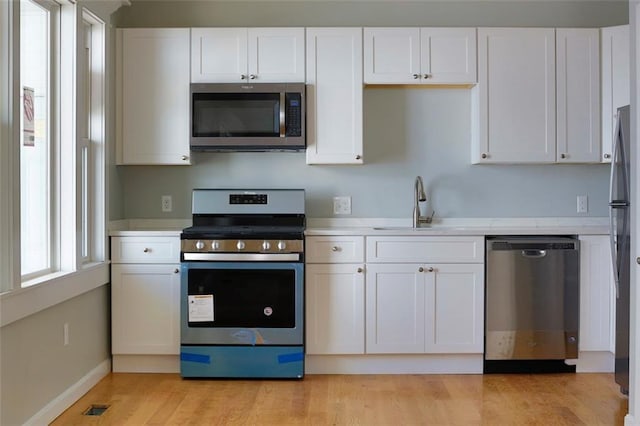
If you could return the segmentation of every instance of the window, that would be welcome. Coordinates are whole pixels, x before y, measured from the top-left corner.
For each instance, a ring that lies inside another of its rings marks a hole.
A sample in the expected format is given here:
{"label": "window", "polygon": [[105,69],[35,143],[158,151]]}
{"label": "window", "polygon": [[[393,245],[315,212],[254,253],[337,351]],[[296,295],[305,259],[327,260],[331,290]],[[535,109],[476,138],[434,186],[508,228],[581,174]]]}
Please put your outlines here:
{"label": "window", "polygon": [[56,141],[51,118],[54,111],[52,91],[53,79],[52,57],[54,50],[56,7],[51,4],[40,4],[30,0],[22,0],[20,4],[20,81],[22,110],[20,138],[20,199],[21,273],[24,280],[51,272],[54,267],[53,250],[54,238],[53,215],[52,148]]}

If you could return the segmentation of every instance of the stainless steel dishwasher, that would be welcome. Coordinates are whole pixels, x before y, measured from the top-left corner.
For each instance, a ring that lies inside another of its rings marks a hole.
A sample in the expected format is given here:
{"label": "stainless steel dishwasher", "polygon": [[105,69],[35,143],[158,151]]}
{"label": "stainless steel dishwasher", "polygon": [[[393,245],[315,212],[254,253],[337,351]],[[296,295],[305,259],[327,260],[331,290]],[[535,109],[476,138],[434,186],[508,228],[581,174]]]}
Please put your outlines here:
{"label": "stainless steel dishwasher", "polygon": [[546,372],[575,371],[575,363],[566,360],[575,360],[578,356],[579,306],[579,241],[573,236],[495,236],[486,238],[486,311],[484,372]]}

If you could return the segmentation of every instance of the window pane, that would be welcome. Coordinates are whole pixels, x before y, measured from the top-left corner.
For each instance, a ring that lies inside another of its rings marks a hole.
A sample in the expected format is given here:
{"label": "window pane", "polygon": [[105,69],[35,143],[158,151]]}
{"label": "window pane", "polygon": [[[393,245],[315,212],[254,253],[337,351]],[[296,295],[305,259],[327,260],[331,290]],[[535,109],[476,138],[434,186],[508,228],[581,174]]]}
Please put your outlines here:
{"label": "window pane", "polygon": [[[21,198],[21,268],[23,276],[49,270],[51,266],[51,217],[50,146],[50,119],[49,115],[50,95],[50,36],[49,11],[28,0],[22,0],[20,4],[20,78],[22,87],[32,89],[33,97],[33,132],[29,132],[30,125],[25,126],[25,114],[23,110],[21,121],[20,176]],[[23,105],[25,105],[24,94],[30,91],[23,91]]]}

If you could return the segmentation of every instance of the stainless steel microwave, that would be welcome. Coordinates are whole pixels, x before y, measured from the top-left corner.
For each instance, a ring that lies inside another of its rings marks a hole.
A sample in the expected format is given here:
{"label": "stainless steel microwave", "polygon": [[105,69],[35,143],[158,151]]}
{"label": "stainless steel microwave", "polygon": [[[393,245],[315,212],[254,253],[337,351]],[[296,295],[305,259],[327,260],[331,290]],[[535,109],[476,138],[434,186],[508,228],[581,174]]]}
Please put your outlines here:
{"label": "stainless steel microwave", "polygon": [[250,83],[191,83],[190,96],[191,100],[190,145],[193,151],[300,151],[306,149],[305,130],[305,83]]}

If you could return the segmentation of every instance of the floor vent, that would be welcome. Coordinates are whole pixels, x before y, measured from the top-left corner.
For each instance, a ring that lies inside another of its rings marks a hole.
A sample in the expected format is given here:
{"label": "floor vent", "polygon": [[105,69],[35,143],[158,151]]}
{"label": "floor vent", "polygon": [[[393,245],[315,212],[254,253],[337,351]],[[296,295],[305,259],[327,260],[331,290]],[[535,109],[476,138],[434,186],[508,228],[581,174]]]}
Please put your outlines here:
{"label": "floor vent", "polygon": [[99,416],[103,414],[109,407],[109,405],[106,405],[92,404],[83,414],[87,416]]}

